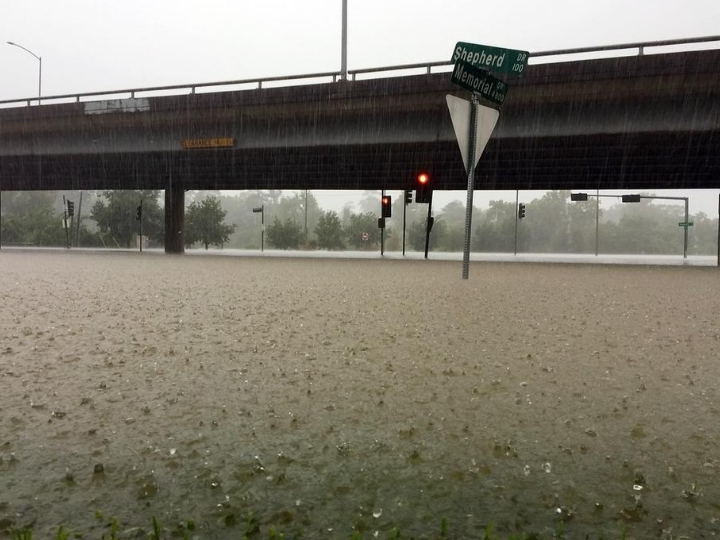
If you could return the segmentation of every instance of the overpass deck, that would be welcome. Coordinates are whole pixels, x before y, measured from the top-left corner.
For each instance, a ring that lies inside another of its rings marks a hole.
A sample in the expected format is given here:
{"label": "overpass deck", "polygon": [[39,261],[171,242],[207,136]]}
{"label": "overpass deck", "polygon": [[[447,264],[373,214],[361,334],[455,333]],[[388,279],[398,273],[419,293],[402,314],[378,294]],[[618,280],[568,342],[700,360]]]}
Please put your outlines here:
{"label": "overpass deck", "polygon": [[[445,102],[446,93],[464,94],[450,83],[447,73],[237,91],[54,104],[0,110],[0,189],[165,189],[169,183],[187,189],[407,189],[418,170],[431,172],[436,189],[463,189],[466,179]],[[720,50],[709,50],[532,65],[524,79],[513,80],[495,133],[478,168],[477,189],[582,189],[720,188]],[[231,148],[183,149],[183,139],[226,137],[234,141]]]}

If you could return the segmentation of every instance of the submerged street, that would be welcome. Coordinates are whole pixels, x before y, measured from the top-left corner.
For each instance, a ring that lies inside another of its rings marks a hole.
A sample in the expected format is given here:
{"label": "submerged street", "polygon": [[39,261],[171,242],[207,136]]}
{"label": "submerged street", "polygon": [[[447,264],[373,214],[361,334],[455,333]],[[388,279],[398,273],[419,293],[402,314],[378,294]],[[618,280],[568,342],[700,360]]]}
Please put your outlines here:
{"label": "submerged street", "polygon": [[149,527],[152,515],[171,531],[180,520],[194,519],[202,538],[237,538],[250,521],[265,537],[271,527],[290,536],[301,530],[309,537],[350,538],[353,530],[385,539],[396,526],[407,536],[432,537],[444,516],[454,538],[478,538],[490,522],[503,537],[514,532],[552,534],[562,520],[569,538],[592,535],[655,537],[672,530],[673,537],[713,538],[718,532],[718,393],[713,381],[718,379],[719,288],[716,269],[487,263],[472,264],[470,281],[460,281],[458,262],[135,256],[3,251],[0,260],[0,381],[0,523],[17,528],[34,523],[38,539],[54,534],[59,524],[98,537],[112,515],[126,527]]}

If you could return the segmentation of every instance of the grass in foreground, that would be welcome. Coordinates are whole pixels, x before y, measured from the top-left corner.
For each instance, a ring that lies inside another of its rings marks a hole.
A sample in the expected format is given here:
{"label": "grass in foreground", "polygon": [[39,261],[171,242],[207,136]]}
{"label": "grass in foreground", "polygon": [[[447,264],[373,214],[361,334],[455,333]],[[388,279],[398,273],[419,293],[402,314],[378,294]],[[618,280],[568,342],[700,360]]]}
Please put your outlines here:
{"label": "grass in foreground", "polygon": [[[164,540],[168,539],[193,540],[203,538],[197,529],[195,521],[191,519],[182,522],[172,529],[163,528],[154,515],[149,530],[139,527],[134,527],[122,529],[119,520],[115,517],[110,518],[105,525],[108,529],[107,533],[103,533],[98,540],[124,540],[128,539],[145,540]],[[492,524],[488,525],[483,536],[477,540],[566,540],[563,522],[551,536],[542,536],[535,533],[525,533],[510,535],[504,539],[494,533]],[[238,526],[238,539],[243,540],[260,540],[264,536],[254,515],[250,514],[241,522],[225,519],[224,525],[229,528]],[[300,531],[282,532],[271,526],[266,530],[267,540],[297,540],[306,536]],[[73,532],[61,524],[52,540],[78,540],[87,538],[82,532]],[[5,531],[0,531],[0,538],[5,533],[9,533],[11,540],[35,540],[32,527]],[[423,538],[435,540],[450,540],[454,537],[448,532],[447,518],[443,517],[440,524],[439,534],[431,533]],[[384,537],[388,540],[415,540],[416,537],[403,535],[399,528],[394,528]],[[377,538],[372,534],[364,535],[357,530],[348,535],[348,540],[359,540]],[[603,533],[595,537],[586,536],[584,540],[605,540]],[[100,521],[104,521],[103,513],[96,511],[94,516]],[[626,534],[623,532],[619,539],[626,540]]]}

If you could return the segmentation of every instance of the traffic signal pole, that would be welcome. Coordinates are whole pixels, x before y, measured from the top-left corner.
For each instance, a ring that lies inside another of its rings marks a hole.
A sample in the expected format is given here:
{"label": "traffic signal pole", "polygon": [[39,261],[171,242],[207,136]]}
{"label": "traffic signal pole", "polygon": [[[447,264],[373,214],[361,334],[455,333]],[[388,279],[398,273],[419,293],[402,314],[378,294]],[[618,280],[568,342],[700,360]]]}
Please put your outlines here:
{"label": "traffic signal pole", "polygon": [[80,247],[80,236],[81,216],[83,193],[81,190],[79,200],[77,216],[76,237],[76,242],[75,240],[76,247]]}
{"label": "traffic signal pole", "polygon": [[428,260],[429,243],[429,239],[432,226],[432,215],[431,217],[433,191],[429,191],[428,211],[426,225],[426,232],[425,249],[424,258]]}
{"label": "traffic signal pole", "polygon": [[140,208],[139,231],[140,234],[139,238],[139,250],[141,254],[143,250],[143,201],[141,198],[140,204]]}
{"label": "traffic signal pole", "polygon": [[517,255],[517,250],[518,228],[518,224],[519,218],[517,210],[518,209],[519,197],[519,190],[516,189],[516,204],[515,209],[516,207],[515,218],[515,222],[514,245],[514,255]]}
{"label": "traffic signal pole", "polygon": [[470,249],[471,228],[473,204],[475,156],[477,125],[478,95],[473,92],[471,98],[471,112],[469,125],[468,164],[468,181],[466,211],[465,230],[465,241],[463,257],[462,279],[468,279],[469,275]]}
{"label": "traffic signal pole", "polygon": [[67,203],[65,195],[63,195],[63,220],[66,238],[66,248],[70,250],[69,235],[67,220]]}
{"label": "traffic signal pole", "polygon": [[[381,234],[380,251],[381,257],[384,256],[384,228],[381,228]],[[384,203],[383,203],[385,195],[385,189],[381,190],[381,214],[384,218],[384,216],[382,212],[384,207]]]}
{"label": "traffic signal pole", "polygon": [[407,198],[407,191],[404,191],[403,196],[404,196],[403,213],[403,226],[402,249],[402,255],[405,256],[406,244],[406,220]]}
{"label": "traffic signal pole", "polygon": [[688,239],[689,217],[689,199],[685,198],[685,215],[684,238],[684,249],[683,258],[687,260],[688,244]]}

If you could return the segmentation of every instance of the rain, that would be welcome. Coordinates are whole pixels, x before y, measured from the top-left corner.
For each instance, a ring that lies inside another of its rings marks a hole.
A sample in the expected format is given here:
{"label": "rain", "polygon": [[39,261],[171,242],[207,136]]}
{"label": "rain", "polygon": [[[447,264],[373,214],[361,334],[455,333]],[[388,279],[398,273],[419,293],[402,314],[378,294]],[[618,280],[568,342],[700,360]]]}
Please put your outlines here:
{"label": "rain", "polygon": [[719,411],[720,188],[717,6],[693,0],[679,13],[671,1],[620,5],[583,1],[564,12],[521,0],[502,5],[320,0],[300,4],[212,2],[208,5],[83,2],[68,7],[42,0],[34,6],[10,6],[0,25],[0,343],[0,538],[663,538],[714,538],[720,535]]}

